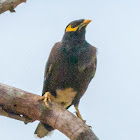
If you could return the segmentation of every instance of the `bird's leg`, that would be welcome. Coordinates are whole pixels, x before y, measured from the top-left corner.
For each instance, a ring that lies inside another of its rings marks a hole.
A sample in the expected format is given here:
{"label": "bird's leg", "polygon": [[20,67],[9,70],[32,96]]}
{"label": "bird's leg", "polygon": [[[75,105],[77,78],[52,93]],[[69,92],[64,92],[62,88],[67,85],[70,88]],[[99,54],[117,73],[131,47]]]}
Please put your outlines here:
{"label": "bird's leg", "polygon": [[49,106],[48,102],[51,102],[51,93],[50,92],[46,92],[39,100],[44,100],[45,105],[46,103],[47,108],[49,108]]}
{"label": "bird's leg", "polygon": [[85,123],[87,121],[83,120],[83,119],[78,108],[78,106],[74,106],[76,110],[76,114],[78,118],[79,118]]}
{"label": "bird's leg", "polygon": [[[76,114],[78,118],[80,118],[85,124],[86,120],[83,120],[79,110],[78,107],[79,106],[74,106],[76,110]],[[88,126],[91,128],[92,128],[89,124]]]}

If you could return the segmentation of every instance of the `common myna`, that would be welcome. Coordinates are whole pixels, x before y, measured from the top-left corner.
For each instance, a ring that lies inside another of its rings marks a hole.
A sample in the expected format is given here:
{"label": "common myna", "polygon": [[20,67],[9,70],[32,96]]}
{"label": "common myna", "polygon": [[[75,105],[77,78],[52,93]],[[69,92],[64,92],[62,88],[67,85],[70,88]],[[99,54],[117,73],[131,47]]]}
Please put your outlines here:
{"label": "common myna", "polygon": [[[46,65],[45,71],[44,82],[42,97],[42,99],[43,99],[48,108],[49,106],[47,102],[52,101],[57,103],[61,105],[65,108],[67,109],[71,106],[74,105],[74,106],[76,110],[77,117],[84,121],[82,118],[78,108],[79,102],[81,97],[82,97],[86,90],[91,80],[94,76],[95,75],[97,59],[96,58],[96,48],[88,43],[85,39],[86,27],[91,21],[92,20],[79,19],[81,20],[76,20],[69,23],[65,30],[64,37],[63,35],[62,41],[56,43],[53,47]],[[35,132],[36,135],[41,138],[49,134],[53,129],[50,125],[41,123],[40,122]]]}

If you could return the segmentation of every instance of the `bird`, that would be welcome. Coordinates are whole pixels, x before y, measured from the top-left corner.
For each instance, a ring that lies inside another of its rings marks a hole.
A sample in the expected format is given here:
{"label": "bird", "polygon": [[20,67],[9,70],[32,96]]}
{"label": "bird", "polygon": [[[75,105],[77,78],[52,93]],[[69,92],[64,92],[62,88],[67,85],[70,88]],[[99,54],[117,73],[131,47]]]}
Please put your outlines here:
{"label": "bird", "polygon": [[[55,44],[52,49],[45,67],[44,81],[42,95],[41,100],[45,100],[44,101],[47,107],[50,105],[47,103],[52,101],[57,103],[66,109],[67,109],[71,106],[74,105],[76,112],[77,117],[81,119],[84,123],[85,121],[82,117],[79,110],[78,106],[81,98],[86,91],[90,82],[94,76],[96,71],[97,59],[97,49],[86,41],[85,37],[86,29],[87,25],[92,21],[90,20],[84,19],[81,19],[70,22],[66,27],[65,30],[64,35],[61,41],[56,43]],[[37,137],[42,138],[50,134],[54,129],[54,128],[47,124],[42,123],[40,122],[34,133]]]}

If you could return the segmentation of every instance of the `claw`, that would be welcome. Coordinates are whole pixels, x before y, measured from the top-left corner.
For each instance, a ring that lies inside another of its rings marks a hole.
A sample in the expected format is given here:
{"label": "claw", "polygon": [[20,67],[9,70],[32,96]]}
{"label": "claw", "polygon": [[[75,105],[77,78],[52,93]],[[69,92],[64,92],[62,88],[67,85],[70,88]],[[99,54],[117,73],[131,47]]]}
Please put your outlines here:
{"label": "claw", "polygon": [[44,96],[42,96],[37,100],[39,101],[44,100]]}
{"label": "claw", "polygon": [[46,92],[39,100],[44,100],[45,105],[46,103],[47,108],[49,108],[49,106],[48,102],[51,102],[51,93],[50,92]]}
{"label": "claw", "polygon": [[44,97],[44,101],[47,107],[49,108],[48,102],[51,102],[51,96],[50,92],[46,92],[44,95],[45,99]]}

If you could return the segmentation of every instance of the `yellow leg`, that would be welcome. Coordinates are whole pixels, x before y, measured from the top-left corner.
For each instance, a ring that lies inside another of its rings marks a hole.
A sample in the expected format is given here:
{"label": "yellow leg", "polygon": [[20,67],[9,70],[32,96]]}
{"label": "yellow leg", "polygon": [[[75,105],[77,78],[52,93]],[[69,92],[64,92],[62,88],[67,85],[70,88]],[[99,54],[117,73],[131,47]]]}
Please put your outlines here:
{"label": "yellow leg", "polygon": [[74,106],[76,110],[76,114],[78,118],[79,118],[85,123],[87,121],[83,120],[83,119],[78,108],[78,106]]}
{"label": "yellow leg", "polygon": [[46,92],[39,100],[44,100],[45,105],[46,103],[47,108],[49,108],[49,106],[48,102],[51,102],[51,93],[50,92]]}

